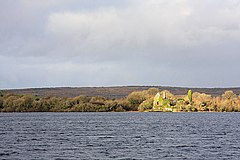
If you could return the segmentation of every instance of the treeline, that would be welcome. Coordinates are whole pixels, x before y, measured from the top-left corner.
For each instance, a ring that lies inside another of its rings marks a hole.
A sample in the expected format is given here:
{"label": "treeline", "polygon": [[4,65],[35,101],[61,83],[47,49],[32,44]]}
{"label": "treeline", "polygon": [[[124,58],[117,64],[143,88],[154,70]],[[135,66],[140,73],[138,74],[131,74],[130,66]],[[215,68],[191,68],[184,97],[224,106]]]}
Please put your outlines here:
{"label": "treeline", "polygon": [[31,95],[19,95],[7,93],[0,92],[0,111],[3,112],[113,112],[136,111],[153,111],[153,103],[155,95],[158,93],[162,94],[163,92],[166,96],[166,103],[163,104],[168,106],[166,107],[171,107],[175,111],[192,112],[201,111],[232,112],[240,112],[240,97],[235,94],[231,91],[227,91],[220,97],[213,97],[209,95],[202,93],[194,92],[192,95],[192,99],[193,100],[189,101],[188,95],[174,95],[167,91],[160,91],[156,88],[151,88],[144,91],[139,91],[133,92],[126,97],[121,99],[110,99],[103,97],[99,96],[93,97],[83,96],[79,96],[72,98],[53,97],[51,96],[46,97],[42,97]]}

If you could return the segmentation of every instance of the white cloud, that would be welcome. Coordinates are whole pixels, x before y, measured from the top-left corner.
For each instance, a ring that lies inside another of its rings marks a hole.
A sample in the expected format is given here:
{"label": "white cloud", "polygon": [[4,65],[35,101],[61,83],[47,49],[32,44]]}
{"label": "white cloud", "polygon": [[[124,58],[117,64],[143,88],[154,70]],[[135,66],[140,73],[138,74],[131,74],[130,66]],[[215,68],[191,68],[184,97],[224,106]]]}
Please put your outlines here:
{"label": "white cloud", "polygon": [[[166,47],[172,47],[177,49],[182,48],[186,48],[204,45],[204,44],[219,43],[227,38],[234,41],[239,40],[240,36],[239,20],[240,18],[240,7],[231,8],[231,10],[228,8],[212,8],[216,13],[212,14],[198,9],[200,3],[193,3],[187,0],[181,1],[176,0],[170,1],[163,0],[159,1],[151,0],[153,1],[142,1],[136,5],[122,9],[123,8],[104,8],[89,12],[75,12],[67,11],[54,13],[49,16],[47,29],[53,38],[55,42],[73,49],[72,51],[76,54],[97,54],[102,53],[112,54],[120,52],[126,52],[131,53],[144,52],[147,50],[154,52]],[[205,1],[201,7],[211,8],[213,4]]]}

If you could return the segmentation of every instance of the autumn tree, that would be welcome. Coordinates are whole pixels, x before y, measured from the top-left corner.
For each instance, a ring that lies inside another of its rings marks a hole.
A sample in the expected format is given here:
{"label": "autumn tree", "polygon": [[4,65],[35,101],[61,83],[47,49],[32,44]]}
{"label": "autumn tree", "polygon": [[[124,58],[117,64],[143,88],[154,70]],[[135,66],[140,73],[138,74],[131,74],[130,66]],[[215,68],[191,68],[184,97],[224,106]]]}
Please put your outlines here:
{"label": "autumn tree", "polygon": [[145,100],[139,105],[138,110],[141,111],[151,110],[153,107],[153,102],[154,98],[153,97]]}
{"label": "autumn tree", "polygon": [[126,111],[131,111],[132,110],[132,106],[131,108],[130,104],[128,100],[124,98],[125,99],[120,99],[115,101],[119,104],[117,105],[120,106]]}
{"label": "autumn tree", "polygon": [[129,102],[131,107],[132,107],[133,110],[137,110],[139,105],[145,100],[146,100],[146,94],[145,94],[142,92],[135,92],[137,91],[130,93],[127,97],[128,102]]}
{"label": "autumn tree", "polygon": [[155,96],[159,91],[159,89],[157,88],[150,88],[147,90],[147,94],[149,94],[151,96]]}
{"label": "autumn tree", "polygon": [[223,95],[222,93],[222,104],[224,108],[225,111],[230,112],[237,110],[234,108],[237,108],[237,98],[238,98],[236,94],[234,94],[234,92],[230,90],[229,91],[225,91]]}
{"label": "autumn tree", "polygon": [[233,91],[229,90],[230,91],[226,91],[224,92],[226,93],[222,94],[222,98],[225,99],[230,100],[238,97],[237,96],[236,93],[235,95]]}
{"label": "autumn tree", "polygon": [[196,108],[198,111],[208,111],[212,101],[212,96],[207,94],[203,93],[194,92],[192,95],[193,100]]}
{"label": "autumn tree", "polygon": [[104,105],[106,100],[108,100],[104,97],[100,96],[95,96],[97,97],[92,97],[90,101],[90,103],[95,104]]}
{"label": "autumn tree", "polygon": [[24,106],[26,110],[30,109],[32,106],[34,99],[35,98],[31,95],[24,95],[21,99],[23,100]]}

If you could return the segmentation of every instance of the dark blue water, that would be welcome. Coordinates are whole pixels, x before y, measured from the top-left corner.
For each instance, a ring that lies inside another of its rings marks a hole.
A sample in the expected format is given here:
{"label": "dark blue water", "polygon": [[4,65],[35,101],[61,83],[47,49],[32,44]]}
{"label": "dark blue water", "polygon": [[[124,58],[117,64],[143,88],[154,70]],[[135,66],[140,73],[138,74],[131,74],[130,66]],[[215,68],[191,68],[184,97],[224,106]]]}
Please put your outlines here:
{"label": "dark blue water", "polygon": [[240,113],[0,113],[0,159],[240,159]]}

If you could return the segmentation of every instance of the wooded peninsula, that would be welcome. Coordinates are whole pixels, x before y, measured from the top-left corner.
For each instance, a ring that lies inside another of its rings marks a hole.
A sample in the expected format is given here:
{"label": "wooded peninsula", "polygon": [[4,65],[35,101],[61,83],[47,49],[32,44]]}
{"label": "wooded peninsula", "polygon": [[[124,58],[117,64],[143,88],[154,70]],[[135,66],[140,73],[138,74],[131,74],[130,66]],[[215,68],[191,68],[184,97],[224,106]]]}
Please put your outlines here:
{"label": "wooded peninsula", "polygon": [[224,93],[220,96],[213,96],[208,94],[196,92],[192,92],[192,90],[188,90],[187,94],[179,95],[173,95],[170,91],[166,90],[160,90],[157,88],[148,88],[150,89],[139,91],[134,91],[122,98],[109,98],[101,96],[89,96],[81,95],[74,97],[43,96],[34,95],[30,94],[19,94],[11,93],[3,91],[0,92],[0,111],[3,112],[122,112],[129,111],[152,112],[240,112],[240,96],[235,94],[233,91],[229,90]]}

